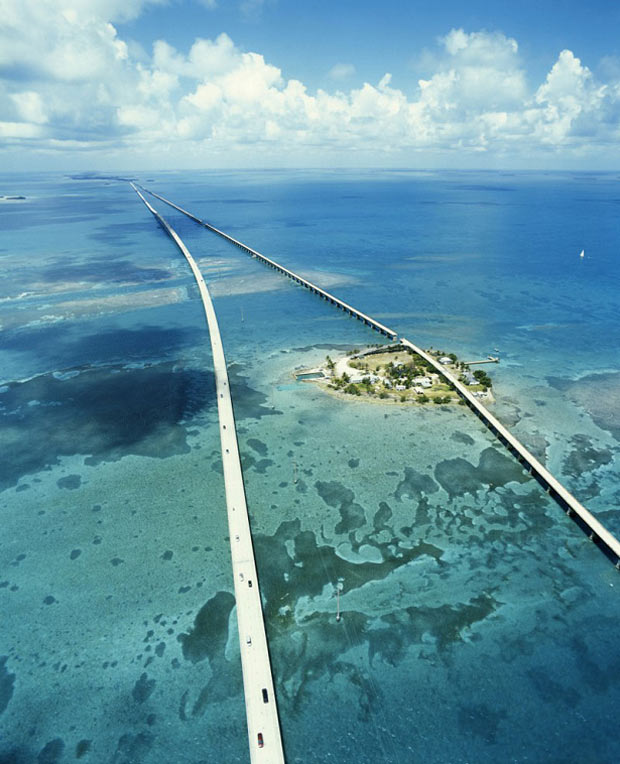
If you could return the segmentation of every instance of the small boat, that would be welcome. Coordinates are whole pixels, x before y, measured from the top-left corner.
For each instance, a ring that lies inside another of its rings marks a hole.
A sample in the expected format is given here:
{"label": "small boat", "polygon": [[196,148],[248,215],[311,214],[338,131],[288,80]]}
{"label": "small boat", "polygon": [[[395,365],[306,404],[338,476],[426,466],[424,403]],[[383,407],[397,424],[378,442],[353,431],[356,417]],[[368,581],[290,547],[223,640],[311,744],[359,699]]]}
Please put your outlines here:
{"label": "small boat", "polygon": [[581,251],[579,256],[581,257],[579,258],[584,258],[585,254],[585,250],[583,248],[582,251]]}

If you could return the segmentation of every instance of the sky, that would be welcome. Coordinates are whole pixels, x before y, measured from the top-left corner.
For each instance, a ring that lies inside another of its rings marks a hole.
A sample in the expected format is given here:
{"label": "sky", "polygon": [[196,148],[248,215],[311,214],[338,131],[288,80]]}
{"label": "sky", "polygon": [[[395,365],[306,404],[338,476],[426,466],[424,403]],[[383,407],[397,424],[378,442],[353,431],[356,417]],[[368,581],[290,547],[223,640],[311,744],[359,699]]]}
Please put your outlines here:
{"label": "sky", "polygon": [[203,0],[0,0],[0,168],[7,170],[113,170],[299,167],[342,167],[620,170],[620,3],[610,0],[522,0],[510,3],[485,0]]}

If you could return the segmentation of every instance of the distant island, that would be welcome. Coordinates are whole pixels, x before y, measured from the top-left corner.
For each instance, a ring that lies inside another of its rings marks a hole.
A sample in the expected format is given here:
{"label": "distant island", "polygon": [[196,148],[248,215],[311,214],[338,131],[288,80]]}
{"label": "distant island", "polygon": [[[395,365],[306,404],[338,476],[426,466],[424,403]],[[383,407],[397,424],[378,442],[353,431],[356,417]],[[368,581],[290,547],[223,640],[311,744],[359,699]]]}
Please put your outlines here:
{"label": "distant island", "polygon": [[[401,344],[392,346],[373,346],[362,350],[356,349],[334,360],[328,354],[324,363],[313,369],[299,370],[294,373],[298,380],[318,384],[322,389],[340,396],[364,397],[384,402],[412,404],[446,404],[463,403],[446,378],[439,374],[427,361]],[[428,353],[436,357],[449,373],[468,387],[474,396],[493,403],[492,380],[483,369],[470,370],[470,364],[496,362],[500,359],[490,357],[483,361],[466,363],[459,360],[455,354],[432,349]]]}

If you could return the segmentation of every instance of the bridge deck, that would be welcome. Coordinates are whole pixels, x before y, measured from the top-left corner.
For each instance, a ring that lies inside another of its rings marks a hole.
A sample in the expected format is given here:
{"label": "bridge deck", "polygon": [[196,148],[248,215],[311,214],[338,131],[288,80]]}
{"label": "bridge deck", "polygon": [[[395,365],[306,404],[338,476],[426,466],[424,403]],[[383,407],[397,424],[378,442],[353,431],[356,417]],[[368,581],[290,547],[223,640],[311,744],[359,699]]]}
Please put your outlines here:
{"label": "bridge deck", "polygon": [[[451,374],[433,356],[402,337],[399,342],[407,346],[426,360],[440,373],[501,442],[519,461],[527,466],[533,476],[618,567],[620,567],[620,542],[538,461],[520,441],[516,438],[472,395],[470,391]],[[355,316],[373,328],[392,339],[396,339],[397,333],[352,307],[281,265],[261,254],[156,193],[147,190],[147,192],[200,224],[273,267],[285,275]]]}
{"label": "bridge deck", "polygon": [[243,243],[163,197],[147,189],[142,189],[151,195],[192,219],[199,224],[217,234],[254,257],[258,259],[309,290],[343,310],[377,331],[391,339],[395,339],[397,335],[395,331],[387,327],[326,291],[320,287]]}
{"label": "bridge deck", "polygon": [[[253,764],[278,764],[284,761],[284,756],[269,654],[244,487],[236,430],[225,357],[215,311],[203,277],[193,258],[178,235],[162,216],[149,204],[134,184],[131,184],[146,206],[174,241],[189,263],[199,288],[209,329],[214,365],[230,542],[248,731],[250,757]],[[259,735],[263,744],[259,747]]]}

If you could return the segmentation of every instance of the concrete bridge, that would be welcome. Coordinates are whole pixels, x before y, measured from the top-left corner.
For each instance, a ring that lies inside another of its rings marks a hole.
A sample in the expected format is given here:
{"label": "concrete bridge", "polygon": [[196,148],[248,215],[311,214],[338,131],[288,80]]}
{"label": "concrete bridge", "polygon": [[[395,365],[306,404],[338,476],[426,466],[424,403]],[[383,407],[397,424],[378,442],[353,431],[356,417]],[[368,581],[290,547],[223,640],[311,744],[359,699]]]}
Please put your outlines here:
{"label": "concrete bridge", "polygon": [[133,188],[156,219],[173,240],[189,263],[199,288],[206,316],[212,348],[220,430],[220,435],[238,626],[251,764],[284,764],[284,755],[261,600],[245,493],[226,363],[215,311],[204,279],[197,265],[181,239],[168,223],[147,201],[132,182]]}
{"label": "concrete bridge", "polygon": [[248,254],[281,273],[300,285],[361,321],[371,328],[391,339],[396,339],[397,333],[387,327],[304,278],[227,234],[163,197],[147,189],[142,189],[151,195],[189,217],[202,226],[217,234],[244,251]]}
{"label": "concrete bridge", "polygon": [[[425,359],[440,374],[498,439],[532,475],[545,490],[620,570],[620,542],[531,454],[529,450],[500,423],[461,382],[457,379],[434,357],[405,338],[400,338],[400,342]],[[148,193],[181,212],[201,225],[223,237],[243,250],[266,263],[280,272],[336,305],[391,339],[397,339],[397,333],[352,307],[281,265],[259,253],[154,192],[144,189]]]}
{"label": "concrete bridge", "polygon": [[614,563],[620,569],[620,542],[549,472],[518,439],[511,434],[480,402],[477,398],[434,357],[405,338],[401,338],[400,342],[433,366],[436,371],[444,377],[449,384],[500,441],[532,475],[546,491],[607,555]]}

